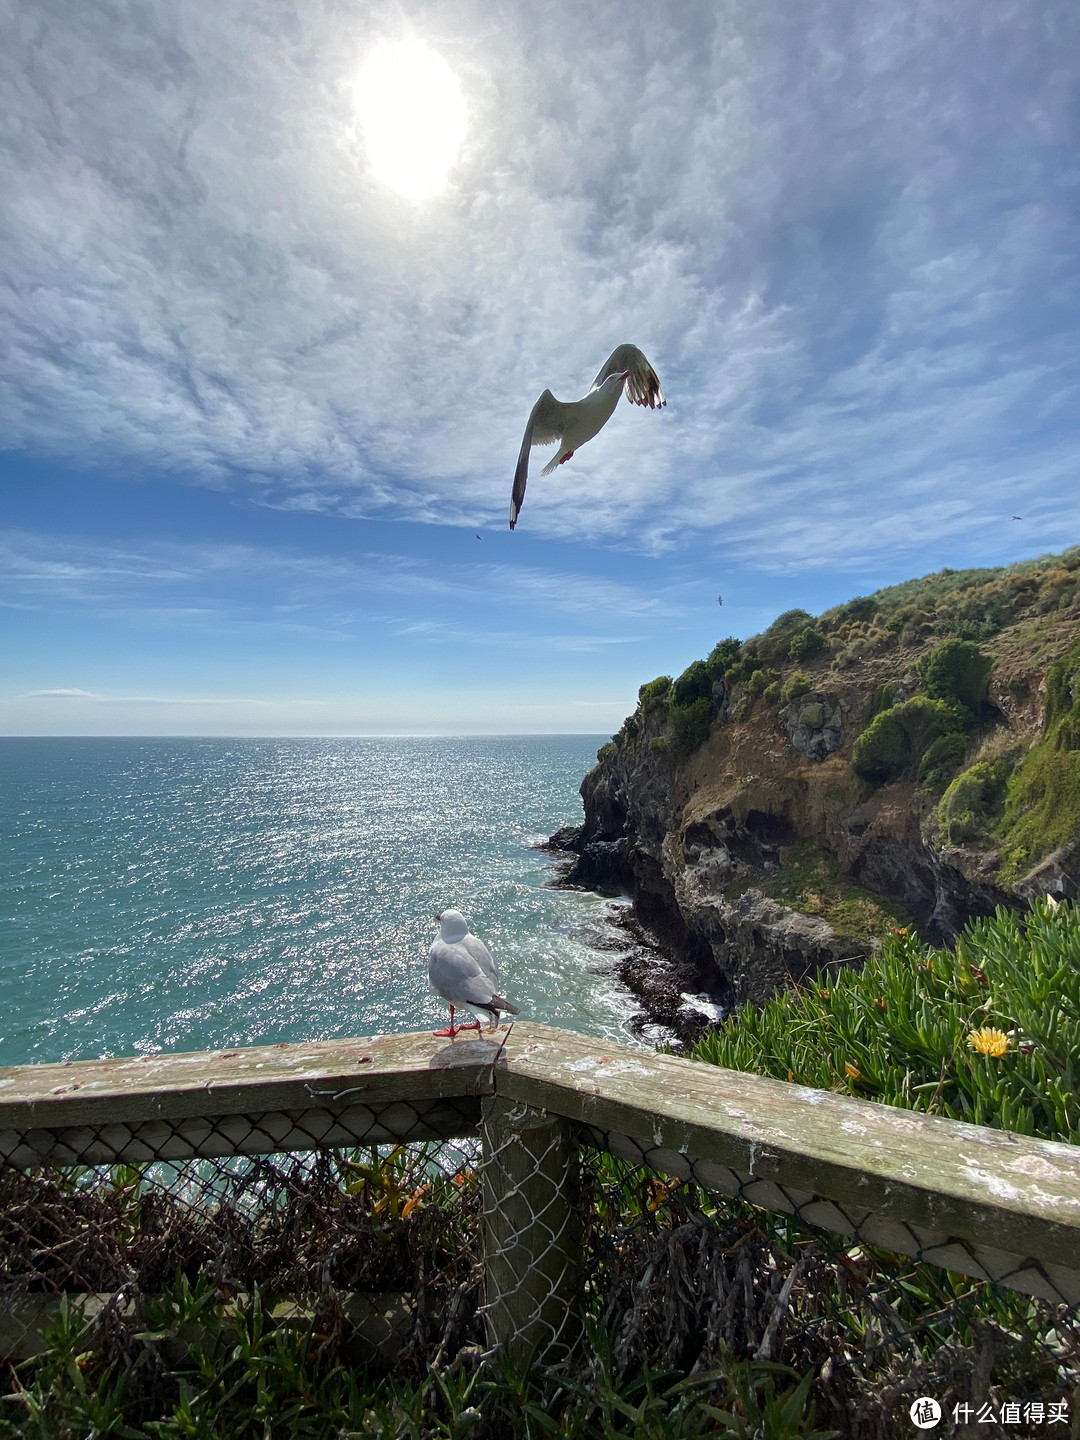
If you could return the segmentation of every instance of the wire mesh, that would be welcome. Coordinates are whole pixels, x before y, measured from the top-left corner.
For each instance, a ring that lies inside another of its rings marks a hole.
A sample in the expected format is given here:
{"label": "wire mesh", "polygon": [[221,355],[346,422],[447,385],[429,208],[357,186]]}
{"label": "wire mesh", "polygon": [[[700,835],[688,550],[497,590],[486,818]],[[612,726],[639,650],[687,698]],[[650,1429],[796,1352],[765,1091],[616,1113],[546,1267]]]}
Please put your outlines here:
{"label": "wire mesh", "polygon": [[[610,1338],[613,1374],[670,1371],[697,1377],[725,1364],[782,1365],[811,1376],[819,1421],[859,1439],[894,1433],[898,1405],[927,1394],[946,1404],[1058,1405],[1080,1385],[1080,1325],[1073,1272],[949,1236],[567,1118],[496,1094],[356,1104],[358,1091],[312,1085],[307,1109],[20,1130],[0,1137],[0,1350],[10,1391],[66,1302],[90,1320],[98,1359],[130,1375],[132,1414],[156,1415],[205,1312],[219,1325],[256,1307],[267,1325],[305,1330],[334,1363],[423,1377],[506,1351],[520,1362],[539,1360],[581,1386],[598,1327]],[[1019,1433],[981,1422],[980,1434]]]}
{"label": "wire mesh", "polygon": [[[321,1145],[323,1135],[340,1136],[344,1116],[288,1116],[289,1135],[306,1137],[300,1151],[267,1151],[279,1128],[263,1114],[206,1123],[200,1132],[202,1153],[191,1157],[191,1124],[165,1125],[157,1153],[189,1158],[145,1158],[147,1137],[113,1125],[82,1136],[80,1154],[96,1161],[110,1153],[111,1164],[0,1166],[0,1355],[10,1368],[43,1349],[42,1337],[66,1298],[100,1329],[120,1323],[133,1335],[145,1324],[147,1303],[180,1281],[206,1288],[241,1308],[257,1294],[273,1323],[310,1324],[336,1339],[357,1363],[423,1369],[431,1355],[481,1337],[478,1155],[475,1102],[439,1102],[437,1131],[456,1130],[458,1138],[421,1138],[432,1132],[430,1107],[402,1103],[350,1112],[348,1147]],[[18,1149],[70,1156],[75,1138],[69,1133],[35,1132],[21,1137]]]}
{"label": "wire mesh", "polygon": [[557,1116],[494,1096],[484,1102],[483,1145],[483,1207],[486,1278],[485,1312],[490,1342],[527,1361],[541,1355],[547,1363],[557,1363],[570,1355],[580,1331],[580,1271],[582,1222],[578,1176],[578,1143],[572,1127]]}
{"label": "wire mesh", "polygon": [[897,1433],[897,1416],[917,1397],[934,1396],[945,1410],[978,1400],[999,1418],[984,1416],[978,1434],[1017,1434],[1003,1407],[1074,1403],[1080,1376],[1080,1309],[1042,1299],[868,1242],[855,1215],[845,1238],[808,1222],[806,1215],[822,1213],[815,1196],[763,1206],[761,1189],[752,1180],[723,1193],[703,1187],[685,1156],[683,1177],[656,1166],[654,1148],[583,1126],[584,1297],[588,1311],[613,1333],[614,1360],[623,1373],[647,1363],[692,1375],[735,1362],[788,1365],[797,1374],[813,1373],[817,1420],[858,1439]]}

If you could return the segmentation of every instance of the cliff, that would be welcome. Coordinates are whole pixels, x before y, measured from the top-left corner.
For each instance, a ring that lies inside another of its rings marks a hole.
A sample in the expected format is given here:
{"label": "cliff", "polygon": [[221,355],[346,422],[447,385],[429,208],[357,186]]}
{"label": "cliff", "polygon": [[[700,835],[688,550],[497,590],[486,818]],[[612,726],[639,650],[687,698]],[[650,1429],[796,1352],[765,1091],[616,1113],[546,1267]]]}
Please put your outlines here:
{"label": "cliff", "polygon": [[859,963],[888,927],[912,927],[933,944],[953,938],[969,917],[1023,904],[1042,892],[1075,896],[1080,875],[1080,546],[1063,554],[1002,569],[939,573],[858,598],[817,617],[791,610],[746,643],[728,639],[676,679],[664,676],[641,687],[638,704],[582,783],[585,824],[552,837],[551,845],[572,855],[565,883],[632,895],[636,914],[680,963],[679,980],[729,1004],[763,999],[780,986],[833,965]]}

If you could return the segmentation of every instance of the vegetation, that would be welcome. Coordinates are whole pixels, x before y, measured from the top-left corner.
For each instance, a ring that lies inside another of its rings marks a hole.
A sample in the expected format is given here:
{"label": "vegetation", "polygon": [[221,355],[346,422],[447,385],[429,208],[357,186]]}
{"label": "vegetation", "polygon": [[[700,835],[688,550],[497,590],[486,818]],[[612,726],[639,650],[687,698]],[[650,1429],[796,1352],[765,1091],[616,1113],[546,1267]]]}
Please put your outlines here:
{"label": "vegetation", "polygon": [[643,710],[647,709],[655,702],[665,697],[671,689],[673,682],[672,677],[664,675],[642,685],[639,689],[639,708]]}
{"label": "vegetation", "polygon": [[958,845],[986,839],[1003,805],[1009,775],[1013,767],[1009,760],[1002,758],[978,762],[955,778],[945,791],[938,809],[940,831],[949,844]]}
{"label": "vegetation", "polygon": [[[860,970],[845,969],[808,988],[784,992],[757,1009],[747,1006],[696,1045],[695,1058],[720,1065],[1026,1134],[1080,1143],[1080,912],[1073,904],[1042,900],[1022,920],[1007,910],[969,923],[953,949],[927,947],[904,928],[897,928]],[[999,1033],[1006,1043],[997,1056],[971,1042],[986,1029]]]}
{"label": "vegetation", "polygon": [[689,707],[701,698],[711,702],[713,679],[706,662],[698,660],[693,662],[675,681],[671,693],[672,704],[679,707]]}
{"label": "vegetation", "polygon": [[815,840],[803,840],[791,848],[781,869],[759,883],[763,893],[790,908],[805,914],[822,917],[839,933],[869,940],[887,935],[892,927],[910,924],[910,918],[902,909],[851,883],[844,874],[833,855]]}
{"label": "vegetation", "polygon": [[813,626],[807,626],[796,634],[789,644],[788,654],[791,659],[798,661],[812,659],[826,649],[827,645],[826,637],[820,630]]}
{"label": "vegetation", "polygon": [[708,738],[714,716],[714,709],[709,699],[701,697],[686,705],[672,705],[669,723],[669,741],[671,753],[676,760],[684,760]]}
{"label": "vegetation", "polygon": [[856,774],[874,784],[882,784],[913,773],[934,742],[946,735],[962,733],[965,722],[956,705],[944,701],[916,697],[878,713],[854,743],[851,764]]}
{"label": "vegetation", "polygon": [[781,686],[780,699],[784,704],[788,704],[811,690],[812,686],[810,677],[796,669]]}
{"label": "vegetation", "polygon": [[993,668],[993,661],[975,644],[961,639],[950,639],[924,653],[917,663],[916,668],[928,698],[961,704],[972,719],[977,717],[986,699],[989,677]]}
{"label": "vegetation", "polygon": [[1044,739],[1032,747],[1009,781],[1004,815],[998,832],[1002,845],[1002,878],[1017,880],[1039,856],[1044,855],[1080,835],[1080,641],[1048,669]]}

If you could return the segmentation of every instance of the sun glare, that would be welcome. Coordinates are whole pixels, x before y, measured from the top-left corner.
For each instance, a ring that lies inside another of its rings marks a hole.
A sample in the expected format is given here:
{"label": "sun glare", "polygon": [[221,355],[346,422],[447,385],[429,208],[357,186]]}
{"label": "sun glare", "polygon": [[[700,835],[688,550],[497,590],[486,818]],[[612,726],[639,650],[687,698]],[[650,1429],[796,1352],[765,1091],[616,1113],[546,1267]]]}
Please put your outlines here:
{"label": "sun glare", "polygon": [[383,42],[372,51],[364,65],[357,86],[357,106],[371,166],[377,177],[397,192],[415,199],[430,198],[443,188],[460,149],[466,126],[465,106],[457,78],[442,56],[421,41]]}

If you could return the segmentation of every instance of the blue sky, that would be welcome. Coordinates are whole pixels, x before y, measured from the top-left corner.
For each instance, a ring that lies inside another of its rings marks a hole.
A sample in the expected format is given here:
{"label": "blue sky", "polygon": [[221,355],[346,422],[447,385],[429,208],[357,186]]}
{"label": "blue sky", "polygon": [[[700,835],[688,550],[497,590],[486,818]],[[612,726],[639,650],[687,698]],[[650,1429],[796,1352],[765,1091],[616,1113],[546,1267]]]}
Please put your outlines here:
{"label": "blue sky", "polygon": [[[1077,542],[1080,349],[1080,12],[1074,4],[735,1],[703,4],[258,3],[0,3],[0,129],[5,179],[0,191],[0,612],[3,616],[0,734],[613,731],[653,674],[678,671],[729,632],[745,638],[792,604],[813,610],[930,569],[1010,562]],[[400,195],[374,170],[357,111],[358,77],[376,45],[420,41],[445,59],[464,99],[465,138],[442,191],[423,200]],[[670,403],[661,413],[621,404],[602,433],[547,481],[538,450],[518,530],[506,528],[510,484],[524,422],[540,389],[577,399],[614,344],[635,341],[657,367]]]}

